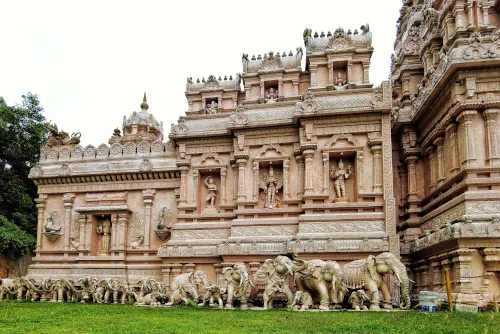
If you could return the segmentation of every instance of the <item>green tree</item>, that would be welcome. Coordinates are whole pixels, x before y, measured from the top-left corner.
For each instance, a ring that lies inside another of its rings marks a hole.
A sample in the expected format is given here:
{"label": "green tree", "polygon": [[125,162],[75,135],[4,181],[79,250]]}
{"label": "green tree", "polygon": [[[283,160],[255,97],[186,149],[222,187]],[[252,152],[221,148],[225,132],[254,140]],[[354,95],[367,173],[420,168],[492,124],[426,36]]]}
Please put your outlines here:
{"label": "green tree", "polygon": [[36,239],[32,236],[23,231],[16,225],[8,220],[3,216],[0,215],[0,252],[14,258],[18,257],[27,253],[34,249],[36,245]]}
{"label": "green tree", "polygon": [[[22,104],[11,106],[7,105],[4,99],[0,96],[0,215],[4,216],[0,230],[4,229],[0,234],[0,244],[4,245],[1,237],[16,235],[13,228],[8,222],[15,224],[20,230],[32,235],[36,235],[37,221],[37,215],[34,199],[37,195],[36,185],[28,177],[29,171],[38,161],[41,148],[45,141],[46,126],[42,108],[37,96],[29,92],[22,96]],[[18,233],[20,241],[31,247],[24,234]],[[18,250],[23,247],[18,246],[12,246]]]}

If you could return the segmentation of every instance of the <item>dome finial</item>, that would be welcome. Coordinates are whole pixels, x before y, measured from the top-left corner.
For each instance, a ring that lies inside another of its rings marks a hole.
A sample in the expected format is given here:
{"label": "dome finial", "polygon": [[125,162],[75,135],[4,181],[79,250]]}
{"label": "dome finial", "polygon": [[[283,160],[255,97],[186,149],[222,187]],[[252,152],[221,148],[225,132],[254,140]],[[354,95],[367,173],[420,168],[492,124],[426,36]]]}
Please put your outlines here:
{"label": "dome finial", "polygon": [[144,92],[143,103],[142,101],[140,108],[141,106],[142,111],[147,111],[149,108],[149,106],[147,102],[146,92]]}

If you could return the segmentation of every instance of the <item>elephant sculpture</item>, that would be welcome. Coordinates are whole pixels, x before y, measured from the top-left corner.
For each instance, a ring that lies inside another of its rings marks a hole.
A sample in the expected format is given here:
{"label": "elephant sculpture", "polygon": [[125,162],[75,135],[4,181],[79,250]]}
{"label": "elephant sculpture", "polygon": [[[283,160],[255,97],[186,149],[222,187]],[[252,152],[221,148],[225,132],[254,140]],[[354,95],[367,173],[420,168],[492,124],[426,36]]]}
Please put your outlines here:
{"label": "elephant sculpture", "polygon": [[281,287],[280,289],[280,284],[276,283],[277,284],[268,285],[265,290],[263,294],[264,308],[265,309],[272,309],[274,300],[277,294],[282,292]]}
{"label": "elephant sculpture", "polygon": [[308,261],[297,259],[295,258],[292,264],[292,269],[295,274],[295,281],[297,290],[310,292],[312,297],[320,300],[319,310],[329,310],[331,303],[338,305],[342,303],[344,298],[344,288],[342,284],[342,271],[340,265],[334,261],[312,260]]}
{"label": "elephant sculpture", "polygon": [[345,286],[349,289],[365,289],[370,299],[370,310],[380,310],[380,302],[379,289],[383,297],[383,307],[387,309],[392,309],[392,300],[389,288],[386,282],[384,282],[384,278],[394,274],[400,284],[401,288],[401,295],[403,299],[399,307],[407,310],[410,306],[409,279],[404,265],[393,253],[384,252],[377,256],[370,255],[367,259],[362,259],[351,262],[345,265],[343,269]]}
{"label": "elephant sculpture", "polygon": [[266,259],[254,276],[254,283],[258,286],[265,286],[265,291],[273,286],[278,286],[280,289],[287,297],[288,305],[291,305],[293,298],[293,294],[288,283],[289,277],[293,276],[292,264],[289,258],[280,255],[273,259]]}
{"label": "elephant sculpture", "polygon": [[371,299],[366,294],[364,290],[360,289],[352,292],[348,300],[354,310],[358,311],[361,310],[366,310],[368,309],[364,304],[365,301],[369,301]]}
{"label": "elephant sculpture", "polygon": [[52,295],[52,300],[50,301],[57,302],[62,302],[66,299],[68,302],[72,300],[72,293],[74,289],[73,282],[73,281],[66,279],[58,279],[54,281],[53,282],[52,288],[53,286]]}
{"label": "elephant sculpture", "polygon": [[200,295],[200,287],[202,287],[205,292],[206,288],[212,285],[207,276],[203,271],[195,271],[197,272],[192,272],[179,275],[174,278],[170,287],[173,292],[181,286],[191,286],[195,291],[196,295],[193,299],[198,300]]}
{"label": "elephant sculpture", "polygon": [[300,290],[295,293],[293,301],[291,305],[291,309],[297,311],[302,311],[310,309],[313,305],[313,301],[311,296],[308,292],[300,291]]}
{"label": "elephant sculpture", "polygon": [[224,283],[224,287],[226,287],[227,295],[226,308],[232,309],[234,300],[239,299],[241,304],[241,309],[247,309],[248,307],[247,301],[248,297],[248,289],[249,285],[256,287],[251,281],[246,266],[242,263],[237,263],[230,267],[224,268],[221,275]]}
{"label": "elephant sculpture", "polygon": [[207,304],[207,301],[209,306],[215,306],[217,301],[219,308],[223,308],[222,294],[221,289],[218,285],[214,284],[215,285],[211,285],[206,288],[207,291],[203,298],[202,304],[201,302],[198,306],[203,306]]}
{"label": "elephant sculpture", "polygon": [[195,302],[198,298],[198,295],[196,290],[193,286],[189,285],[180,285],[176,290],[171,293],[169,297],[170,301],[164,305],[169,306],[173,306],[181,303],[188,304],[190,299],[191,300],[195,300]]}
{"label": "elephant sculpture", "polygon": [[14,281],[16,280],[9,278],[3,278],[5,279],[0,279],[0,301],[2,301],[5,297],[9,298],[17,293],[16,286],[15,288]]}

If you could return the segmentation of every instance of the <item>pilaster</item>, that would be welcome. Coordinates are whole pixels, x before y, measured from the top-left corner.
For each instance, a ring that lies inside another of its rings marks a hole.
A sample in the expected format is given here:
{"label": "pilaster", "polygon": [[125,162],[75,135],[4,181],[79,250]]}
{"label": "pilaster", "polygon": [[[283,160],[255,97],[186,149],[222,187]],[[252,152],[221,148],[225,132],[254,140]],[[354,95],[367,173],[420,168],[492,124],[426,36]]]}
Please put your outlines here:
{"label": "pilaster", "polygon": [[144,204],[144,241],[143,245],[145,249],[149,249],[150,247],[151,222],[152,211],[152,207],[156,190],[154,189],[147,189],[142,191],[143,200]]}
{"label": "pilaster", "polygon": [[498,116],[500,113],[500,109],[488,109],[483,112],[483,117],[485,122],[486,142],[486,161],[489,166],[500,166],[500,154],[498,146],[499,146],[498,128],[497,121]]}
{"label": "pilaster", "polygon": [[477,160],[474,148],[474,138],[473,119],[477,114],[477,110],[464,110],[457,118],[458,123],[459,121],[460,127],[459,135],[460,141],[459,149],[460,153],[460,159],[462,166],[467,167],[472,166],[476,164]]}
{"label": "pilaster", "polygon": [[70,248],[71,227],[72,223],[72,209],[75,196],[75,194],[73,193],[67,193],[63,194],[62,199],[65,208],[64,221],[64,227],[63,231],[64,235],[64,250],[69,250]]}
{"label": "pilaster", "polygon": [[37,242],[36,251],[38,254],[42,247],[42,234],[44,226],[44,213],[47,199],[47,195],[41,194],[40,194],[38,198],[35,199],[35,201],[37,209]]}

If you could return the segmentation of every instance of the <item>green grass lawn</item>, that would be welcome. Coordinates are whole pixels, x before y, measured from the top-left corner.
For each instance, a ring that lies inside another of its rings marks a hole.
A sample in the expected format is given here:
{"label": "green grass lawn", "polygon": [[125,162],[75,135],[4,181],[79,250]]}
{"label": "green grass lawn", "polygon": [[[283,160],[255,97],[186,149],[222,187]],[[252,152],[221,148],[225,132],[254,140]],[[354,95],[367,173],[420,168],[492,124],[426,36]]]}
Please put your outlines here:
{"label": "green grass lawn", "polygon": [[145,308],[126,305],[9,302],[3,301],[0,305],[0,333],[201,333],[357,333],[369,334],[378,333],[500,333],[500,313],[484,313],[480,314],[439,312],[439,313],[421,313],[417,311],[403,312],[294,312],[282,310],[261,311],[221,310],[190,307],[160,308]]}

